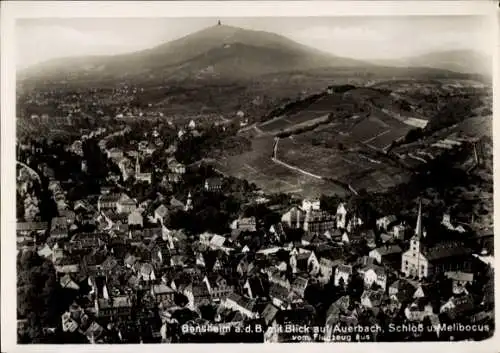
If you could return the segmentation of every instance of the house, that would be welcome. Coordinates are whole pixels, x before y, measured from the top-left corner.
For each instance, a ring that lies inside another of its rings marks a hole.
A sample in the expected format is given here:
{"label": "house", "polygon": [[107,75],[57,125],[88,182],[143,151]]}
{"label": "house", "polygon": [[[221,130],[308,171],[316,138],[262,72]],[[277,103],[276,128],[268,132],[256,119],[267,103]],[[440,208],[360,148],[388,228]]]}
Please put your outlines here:
{"label": "house", "polygon": [[40,248],[37,252],[38,255],[43,258],[51,258],[53,254],[53,250],[51,248],[48,244],[44,244],[44,246]]}
{"label": "house", "polygon": [[388,262],[390,263],[395,261],[399,262],[402,252],[403,252],[399,245],[386,245],[375,249],[369,252],[369,257],[373,258],[379,264]]}
{"label": "house", "polygon": [[311,199],[313,200],[308,199],[304,199],[302,202],[302,204],[301,209],[306,212],[310,210],[319,211],[320,209],[320,200],[318,199]]}
{"label": "house", "polygon": [[67,273],[67,274],[60,278],[60,284],[61,288],[68,289],[72,289],[77,291],[81,288],[80,287],[71,277],[69,273]]}
{"label": "house", "polygon": [[406,231],[407,229],[406,224],[402,223],[401,224],[397,224],[391,227],[391,229],[389,229],[389,235],[391,235],[393,239],[404,239],[405,237]]}
{"label": "house", "polygon": [[105,233],[76,233],[71,239],[67,247],[72,251],[96,249],[100,248],[104,243],[103,239],[105,239],[109,236]]}
{"label": "house", "polygon": [[151,293],[152,295],[155,299],[157,303],[161,303],[165,301],[172,302],[174,298],[175,292],[173,289],[162,283],[158,284],[154,284],[151,288]]}
{"label": "house", "polygon": [[116,211],[119,213],[130,213],[136,210],[136,201],[132,200],[128,195],[124,194],[122,194],[117,202],[116,207]]}
{"label": "house", "polygon": [[226,279],[220,275],[214,276],[204,276],[203,282],[206,284],[213,301],[219,301],[223,300],[232,293],[234,292],[234,286],[228,284]]}
{"label": "house", "polygon": [[287,289],[288,290],[290,290],[291,286],[290,282],[287,276],[286,277],[286,273],[282,272],[279,268],[275,267],[270,267],[263,270],[264,274],[265,272],[268,276],[269,282],[272,283],[277,284]]}
{"label": "house", "polygon": [[271,283],[269,289],[269,295],[272,301],[272,304],[279,308],[283,310],[290,308],[290,299],[289,301],[290,290],[287,288],[275,283]]}
{"label": "house", "polygon": [[105,274],[106,275],[111,275],[115,273],[116,273],[116,271],[120,270],[118,261],[114,256],[110,255],[106,257],[106,258],[100,265],[100,272]]}
{"label": "house", "polygon": [[62,328],[63,332],[75,332],[78,328],[79,326],[77,322],[71,317],[71,313],[70,312],[66,312],[61,315]]}
{"label": "house", "polygon": [[243,287],[243,288],[246,292],[246,295],[250,298],[258,298],[267,297],[267,292],[262,277],[257,275],[247,278]]}
{"label": "house", "polygon": [[239,312],[245,317],[251,319],[255,319],[259,317],[259,313],[257,309],[256,300],[252,299],[245,298],[235,293],[231,293],[224,301],[220,302],[222,306]]}
{"label": "house", "polygon": [[291,291],[297,293],[300,298],[304,298],[305,291],[308,285],[309,281],[307,278],[302,277],[298,276],[299,277],[296,277],[291,286]]}
{"label": "house", "polygon": [[165,205],[161,204],[163,205],[158,206],[155,211],[154,214],[154,221],[158,223],[163,224],[165,220],[168,215],[168,209]]}
{"label": "house", "polygon": [[56,271],[56,273],[65,274],[76,274],[80,272],[80,265],[76,259],[72,259],[67,257],[64,257],[54,263],[54,267]]}
{"label": "house", "polygon": [[[427,296],[433,292],[426,294],[427,289],[424,285],[418,284],[415,289],[413,296],[414,299],[421,299],[427,297],[429,297]],[[425,292],[424,290],[424,286],[426,290]]]}
{"label": "house", "polygon": [[16,225],[16,233],[18,242],[26,238],[30,238],[34,240],[37,236],[41,236],[45,234],[48,229],[48,222],[18,222]]}
{"label": "house", "polygon": [[269,232],[272,237],[273,242],[276,243],[280,244],[286,240],[287,238],[283,225],[283,223],[279,222],[270,226]]}
{"label": "house", "polygon": [[293,207],[281,216],[281,223],[289,228],[303,228],[306,213],[297,207]]}
{"label": "house", "polygon": [[96,298],[95,303],[95,308],[96,316],[105,318],[108,317],[122,317],[127,318],[131,316],[132,310],[132,303],[130,297],[126,295],[118,295],[120,296],[111,297],[108,299],[103,298],[101,299]]}
{"label": "house", "polygon": [[[73,208],[74,212],[83,213],[91,213],[95,212],[95,210],[90,203],[86,200],[78,200],[74,202]],[[115,208],[116,204],[115,203],[111,203],[112,201],[103,200],[102,202],[103,208]],[[105,195],[109,195],[111,193],[105,193]],[[117,201],[119,197],[117,197],[116,200]]]}
{"label": "house", "polygon": [[330,258],[321,257],[319,261],[319,266],[320,270],[319,274],[321,277],[320,282],[325,283],[329,282],[333,274],[335,264],[333,260],[329,259]]}
{"label": "house", "polygon": [[401,261],[401,270],[406,276],[420,278],[426,278],[436,273],[442,273],[448,271],[461,271],[468,270],[471,266],[472,261],[471,257],[472,251],[470,248],[466,247],[464,243],[459,241],[447,241],[427,244],[422,228],[421,202],[419,208],[417,222],[414,235],[410,241],[410,249],[403,253]]}
{"label": "house", "polygon": [[155,272],[153,266],[149,263],[143,263],[140,267],[139,275],[142,280],[146,282],[152,281],[156,280]]}
{"label": "house", "polygon": [[351,265],[339,265],[335,270],[334,285],[337,286],[347,285],[349,283],[353,273],[353,270]]}
{"label": "house", "polygon": [[60,216],[66,218],[66,219],[68,226],[69,226],[73,225],[76,219],[76,215],[74,211],[68,210],[63,210],[59,211]]}
{"label": "house", "polygon": [[[59,247],[57,243],[56,243],[51,251],[52,252],[51,256],[53,264],[54,263],[58,262],[61,259],[67,256],[67,255],[64,250],[65,249],[59,248]],[[45,247],[48,247],[48,244],[45,244]]]}
{"label": "house", "polygon": [[357,271],[363,276],[364,283],[366,288],[371,288],[372,285],[375,284],[381,287],[385,292],[386,286],[387,276],[385,272],[384,268],[374,265],[370,265],[362,268]]}
{"label": "house", "polygon": [[346,230],[350,233],[354,231],[362,225],[363,223],[362,219],[356,216],[352,216],[354,217],[350,217],[347,225]]}
{"label": "house", "polygon": [[274,320],[276,316],[280,309],[274,305],[270,303],[266,305],[266,306],[260,315],[266,326],[269,326]]}
{"label": "house", "polygon": [[188,259],[186,256],[182,255],[172,255],[170,259],[170,266],[175,267],[185,267]]}
{"label": "house", "polygon": [[366,289],[361,296],[361,305],[366,308],[372,309],[374,308],[378,308],[382,302],[384,294],[385,293],[381,290],[376,290]]}
{"label": "house", "polygon": [[414,298],[413,296],[415,292],[415,287],[409,282],[403,279],[401,280],[397,280],[393,283],[392,283],[388,289],[389,298],[392,302],[397,304],[398,309],[403,305],[410,303]]}
{"label": "house", "polygon": [[169,184],[170,189],[172,186],[171,184],[179,183],[182,179],[182,177],[180,174],[174,173],[168,173],[166,179],[166,180]]}
{"label": "house", "polygon": [[237,229],[241,231],[255,232],[256,231],[256,227],[257,221],[256,223],[256,218],[252,216],[253,217],[241,218],[240,218],[236,220],[231,223],[231,228],[233,229]]}
{"label": "house", "polygon": [[178,175],[182,175],[186,173],[186,168],[183,164],[178,162],[174,159],[171,159],[168,163],[168,167],[171,172]]}
{"label": "house", "polygon": [[455,271],[451,272],[446,272],[445,275],[448,278],[452,280],[452,288],[453,294],[461,294],[466,291],[466,286],[472,284],[474,277],[475,276],[471,273],[467,273],[458,271]]}
{"label": "house", "polygon": [[80,306],[75,303],[73,303],[65,313],[63,313],[61,317],[62,321],[62,328],[64,332],[75,332],[77,329],[79,332],[86,331],[91,324],[88,316]]}
{"label": "house", "polygon": [[222,179],[220,178],[208,178],[207,180],[206,178],[204,185],[204,189],[209,192],[220,192],[222,189]]}
{"label": "house", "polygon": [[340,203],[337,208],[336,215],[336,227],[341,229],[345,229],[347,225],[347,210],[345,205],[343,204],[345,203]]}
{"label": "house", "polygon": [[453,231],[457,230],[461,232],[464,232],[464,230],[462,226],[461,229],[459,229],[453,225],[451,221],[451,217],[449,213],[444,213],[443,216],[441,223],[441,224],[449,230]]}
{"label": "house", "polygon": [[451,319],[455,319],[458,317],[465,316],[472,313],[475,308],[474,304],[474,300],[472,295],[461,295],[452,297],[445,303],[440,307],[440,314],[447,314]]}
{"label": "house", "polygon": [[386,230],[386,231],[390,229],[389,227],[394,224],[397,220],[396,216],[392,215],[388,216],[387,216],[377,219],[376,222],[376,226],[378,230]]}
{"label": "house", "polygon": [[188,124],[188,128],[192,130],[196,128],[196,124],[195,121],[191,119],[189,123]]}
{"label": "house", "polygon": [[117,148],[112,148],[106,151],[106,153],[108,158],[111,159],[117,160],[123,158],[124,154],[123,151]]}
{"label": "house", "polygon": [[207,304],[211,303],[211,298],[210,293],[206,285],[202,283],[198,284],[190,284],[184,289],[183,293],[187,298],[189,303],[189,307],[193,309],[200,306],[200,305]]}
{"label": "house", "polygon": [[423,298],[415,300],[403,310],[406,318],[410,321],[414,321],[421,322],[427,317],[434,314],[432,306],[429,301]]}
{"label": "house", "polygon": [[216,234],[214,234],[210,240],[208,244],[209,246],[210,247],[214,249],[221,249],[223,248],[226,241],[226,238],[220,235]]}
{"label": "house", "polygon": [[314,275],[318,273],[320,268],[318,259],[313,251],[303,251],[305,252],[300,252],[296,254],[292,252],[290,258],[290,267],[292,268],[292,272],[295,273],[299,270],[303,272],[307,272]]}
{"label": "house", "polygon": [[325,211],[309,209],[306,213],[303,226],[304,231],[314,234],[321,235],[330,230],[334,229],[336,221],[336,217],[332,215]]}
{"label": "house", "polygon": [[135,210],[128,215],[128,225],[134,225],[138,226],[143,227],[143,217],[139,211]]}
{"label": "house", "polygon": [[243,256],[238,262],[236,270],[237,270],[237,272],[240,276],[247,275],[252,274],[250,273],[255,272],[256,268],[254,262],[247,256]]}
{"label": "house", "polygon": [[[98,199],[98,210],[101,211],[108,209],[116,210],[118,206],[118,201],[120,200],[121,196],[120,194],[104,194],[106,195],[101,195]],[[75,212],[76,210],[76,204],[75,206]]]}

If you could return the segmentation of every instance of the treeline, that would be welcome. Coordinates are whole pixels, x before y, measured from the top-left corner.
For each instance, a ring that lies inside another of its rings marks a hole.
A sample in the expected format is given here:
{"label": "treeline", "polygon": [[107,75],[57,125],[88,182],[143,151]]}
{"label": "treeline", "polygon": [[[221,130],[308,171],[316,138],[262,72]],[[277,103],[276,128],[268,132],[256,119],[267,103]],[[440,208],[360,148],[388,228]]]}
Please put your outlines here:
{"label": "treeline", "polygon": [[236,134],[233,128],[224,129],[215,126],[205,131],[203,135],[199,136],[194,136],[188,133],[179,141],[178,147],[175,156],[178,161],[185,164],[191,164],[207,157],[213,157],[214,153],[238,154],[248,150],[251,148],[251,143],[248,139]]}
{"label": "treeline", "polygon": [[280,107],[274,109],[266,115],[262,121],[266,121],[278,116],[285,114],[293,114],[299,112],[304,109],[308,107],[313,103],[322,97],[326,95],[325,91],[320,93],[311,95],[303,99],[291,102]]}

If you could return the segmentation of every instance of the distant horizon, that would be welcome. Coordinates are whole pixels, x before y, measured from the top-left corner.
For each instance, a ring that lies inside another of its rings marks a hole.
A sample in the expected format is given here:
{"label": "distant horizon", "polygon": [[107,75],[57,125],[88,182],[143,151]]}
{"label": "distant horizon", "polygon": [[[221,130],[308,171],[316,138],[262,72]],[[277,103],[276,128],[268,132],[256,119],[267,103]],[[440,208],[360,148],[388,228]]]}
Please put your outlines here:
{"label": "distant horizon", "polygon": [[[437,52],[469,50],[491,58],[493,49],[488,38],[489,27],[482,16],[405,16],[403,17],[331,17],[309,18],[305,17],[253,18],[221,18],[221,24],[250,30],[263,31],[278,34],[296,42],[337,56],[367,61],[397,60]],[[92,56],[108,56],[132,53],[153,48],[215,25],[220,18],[207,18],[153,18],[149,19],[133,18],[22,19],[16,22],[17,51],[16,72],[48,61],[68,58]]]}

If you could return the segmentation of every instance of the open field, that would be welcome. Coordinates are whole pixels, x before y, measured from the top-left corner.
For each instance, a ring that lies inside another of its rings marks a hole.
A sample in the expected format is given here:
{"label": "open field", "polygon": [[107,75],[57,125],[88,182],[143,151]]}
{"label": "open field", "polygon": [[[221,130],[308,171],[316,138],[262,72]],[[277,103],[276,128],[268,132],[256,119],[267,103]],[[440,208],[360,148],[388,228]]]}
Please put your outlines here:
{"label": "open field", "polygon": [[345,195],[346,191],[342,188],[331,183],[313,178],[291,170],[281,165],[274,163],[271,158],[273,143],[273,137],[266,136],[254,138],[252,142],[252,150],[240,155],[219,160],[214,167],[225,174],[245,179],[256,184],[260,188],[267,192],[281,192],[295,194],[303,196],[318,196],[322,194],[331,195],[335,194],[340,195]]}
{"label": "open field", "polygon": [[356,190],[365,189],[368,191],[381,191],[403,182],[410,176],[408,172],[387,163],[387,161],[371,158],[355,151],[343,151],[333,148],[327,148],[299,142],[292,138],[289,138],[280,140],[277,157],[281,160],[292,165],[299,166],[305,170],[309,170],[324,177],[330,178],[352,186]]}

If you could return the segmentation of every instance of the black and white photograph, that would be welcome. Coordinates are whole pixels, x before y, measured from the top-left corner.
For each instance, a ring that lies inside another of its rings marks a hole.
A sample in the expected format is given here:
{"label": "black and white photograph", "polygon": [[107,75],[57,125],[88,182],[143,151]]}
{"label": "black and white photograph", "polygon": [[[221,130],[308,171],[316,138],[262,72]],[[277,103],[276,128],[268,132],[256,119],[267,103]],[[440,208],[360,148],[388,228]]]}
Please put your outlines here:
{"label": "black and white photograph", "polygon": [[[183,17],[160,12],[145,17],[127,16],[32,16],[15,18],[11,48],[15,91],[9,116],[1,116],[12,124],[11,149],[16,160],[4,161],[7,142],[2,134],[2,255],[10,255],[16,298],[7,297],[13,315],[6,324],[16,333],[15,343],[29,350],[30,345],[54,345],[236,343],[349,343],[490,341],[495,333],[493,173],[493,110],[497,16],[487,12],[467,14],[422,13],[360,15],[315,9],[317,15],[248,15],[243,11],[212,11],[191,16],[187,4]],[[3,174],[11,172],[15,183],[6,188]]]}

